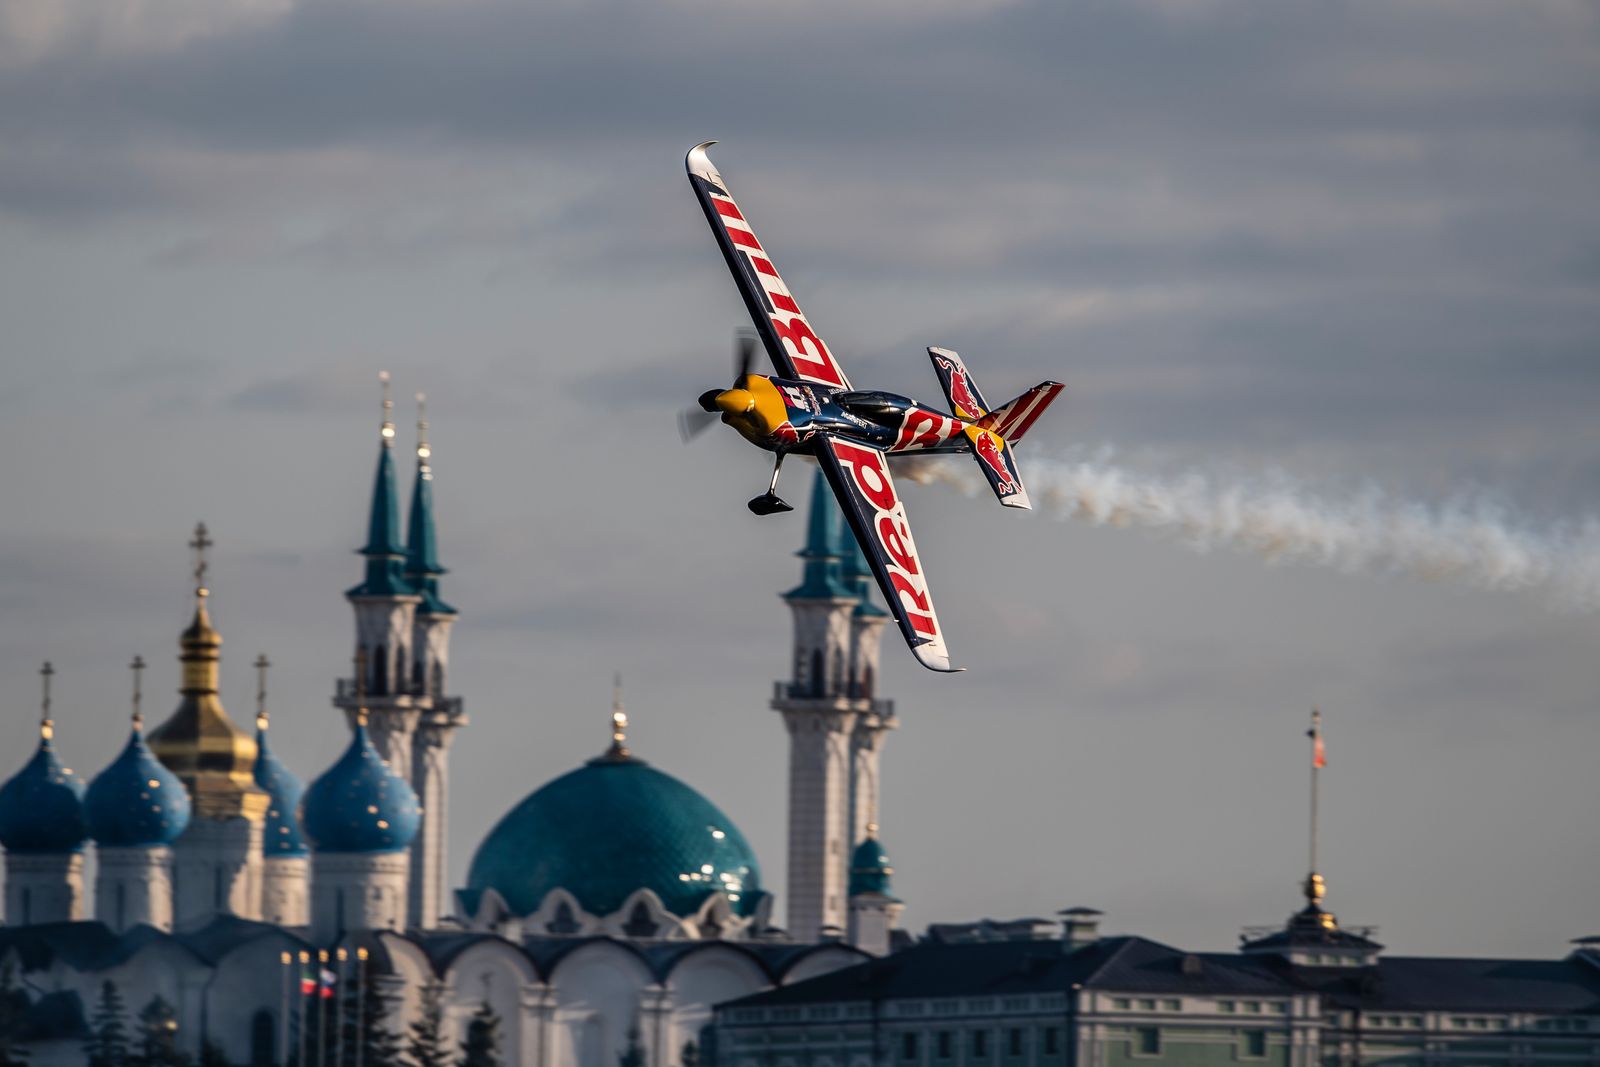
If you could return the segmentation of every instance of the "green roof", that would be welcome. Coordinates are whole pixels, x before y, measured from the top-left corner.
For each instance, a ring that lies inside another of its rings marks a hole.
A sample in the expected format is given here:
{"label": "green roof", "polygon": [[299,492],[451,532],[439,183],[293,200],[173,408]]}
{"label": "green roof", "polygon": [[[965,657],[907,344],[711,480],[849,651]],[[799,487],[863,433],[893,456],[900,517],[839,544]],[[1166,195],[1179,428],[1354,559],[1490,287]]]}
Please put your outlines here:
{"label": "green roof", "polygon": [[839,537],[840,515],[830,487],[820,469],[815,474],[808,523],[806,546],[796,554],[805,561],[802,584],[782,595],[786,600],[802,600],[855,599],[856,594],[842,576],[840,566],[844,548]]}

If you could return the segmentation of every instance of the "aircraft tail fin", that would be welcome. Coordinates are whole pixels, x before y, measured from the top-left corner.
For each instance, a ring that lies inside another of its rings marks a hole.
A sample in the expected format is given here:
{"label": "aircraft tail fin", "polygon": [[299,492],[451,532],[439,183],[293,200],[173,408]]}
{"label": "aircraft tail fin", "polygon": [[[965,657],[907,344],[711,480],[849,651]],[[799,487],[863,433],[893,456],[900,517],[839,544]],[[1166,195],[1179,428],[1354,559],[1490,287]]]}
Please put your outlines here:
{"label": "aircraft tail fin", "polygon": [[1020,442],[1037,419],[1062,391],[1065,385],[1052,381],[1047,381],[1035,386],[1012,400],[977,419],[976,426],[997,434],[1007,442],[1014,444]]}
{"label": "aircraft tail fin", "polygon": [[981,392],[957,353],[947,349],[930,346],[927,350],[953,415],[969,422],[976,421],[988,413],[988,407]]}

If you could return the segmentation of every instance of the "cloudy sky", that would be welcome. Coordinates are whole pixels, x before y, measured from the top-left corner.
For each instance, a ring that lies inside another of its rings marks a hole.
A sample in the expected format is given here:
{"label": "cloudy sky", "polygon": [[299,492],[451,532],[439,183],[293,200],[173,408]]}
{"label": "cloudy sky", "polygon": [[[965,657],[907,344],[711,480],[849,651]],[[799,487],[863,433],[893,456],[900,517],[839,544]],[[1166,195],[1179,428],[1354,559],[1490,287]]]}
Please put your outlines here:
{"label": "cloudy sky", "polygon": [[[1023,464],[1107,449],[1134,478],[1289,479],[1317,498],[1346,499],[1377,486],[1399,500],[1487,499],[1534,531],[1583,522],[1600,491],[1600,16],[1581,2],[819,2],[785,5],[705,0],[530,4],[481,0],[23,0],[0,7],[0,441],[6,473],[0,520],[0,750],[9,769],[32,747],[39,660],[56,662],[60,749],[77,769],[97,771],[122,742],[131,656],[149,658],[153,714],[176,699],[175,637],[187,620],[189,528],[202,517],[215,533],[213,615],[225,637],[225,702],[248,722],[256,652],[272,656],[276,746],[309,779],[342,741],[328,697],[352,650],[348,607],[377,439],[377,370],[430,395],[447,597],[461,608],[453,676],[473,719],[455,748],[452,865],[459,879],[481,834],[515,800],[603,747],[612,670],[624,671],[637,751],[710,795],[754,841],[770,888],[783,890],[785,736],[766,699],[786,666],[800,517],[754,519],[742,504],[764,486],[766,459],[724,430],[681,448],[674,414],[729,373],[731,334],[744,314],[682,173],[683,151],[715,136],[717,162],[804,306],[858,382],[937,397],[924,346],[959,348],[992,398],[1054,376],[1070,389],[1024,450]],[[883,687],[901,713],[885,759],[884,832],[910,925],[1098,905],[1113,927],[1196,949],[1230,947],[1241,926],[1282,921],[1305,869],[1305,716],[1314,702],[1326,711],[1324,866],[1333,910],[1403,953],[1555,955],[1599,926],[1599,619],[1529,594],[1191,550],[1148,532],[1016,514],[935,484],[904,490],[955,657],[969,673],[937,677],[887,641]]]}

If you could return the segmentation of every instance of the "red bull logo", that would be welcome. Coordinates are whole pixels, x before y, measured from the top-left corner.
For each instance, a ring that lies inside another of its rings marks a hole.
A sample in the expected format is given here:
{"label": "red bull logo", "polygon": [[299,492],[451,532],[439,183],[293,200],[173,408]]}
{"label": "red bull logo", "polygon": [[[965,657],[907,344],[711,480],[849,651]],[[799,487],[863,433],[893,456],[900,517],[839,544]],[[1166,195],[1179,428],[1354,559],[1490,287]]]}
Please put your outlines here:
{"label": "red bull logo", "polygon": [[949,398],[957,414],[965,418],[977,418],[985,414],[982,404],[976,398],[971,387],[969,377],[964,367],[944,357],[936,357],[949,379],[947,390]]}
{"label": "red bull logo", "polygon": [[974,435],[974,451],[978,458],[993,472],[997,491],[1002,495],[1008,495],[1016,492],[1019,488],[1007,463],[1000,440],[989,431],[981,430]]}

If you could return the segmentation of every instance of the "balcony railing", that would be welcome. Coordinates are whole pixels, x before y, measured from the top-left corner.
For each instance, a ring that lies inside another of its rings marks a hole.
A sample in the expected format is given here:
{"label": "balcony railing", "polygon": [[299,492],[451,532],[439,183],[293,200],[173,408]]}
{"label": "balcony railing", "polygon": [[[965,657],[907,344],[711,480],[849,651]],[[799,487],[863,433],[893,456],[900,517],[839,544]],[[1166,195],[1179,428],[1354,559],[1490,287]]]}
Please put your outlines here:
{"label": "balcony railing", "polygon": [[[866,699],[857,685],[841,686],[826,686],[780,681],[774,683],[773,700],[778,701],[815,701],[853,704]],[[869,699],[868,704],[870,711],[884,718],[894,718],[894,701],[885,699]]]}

